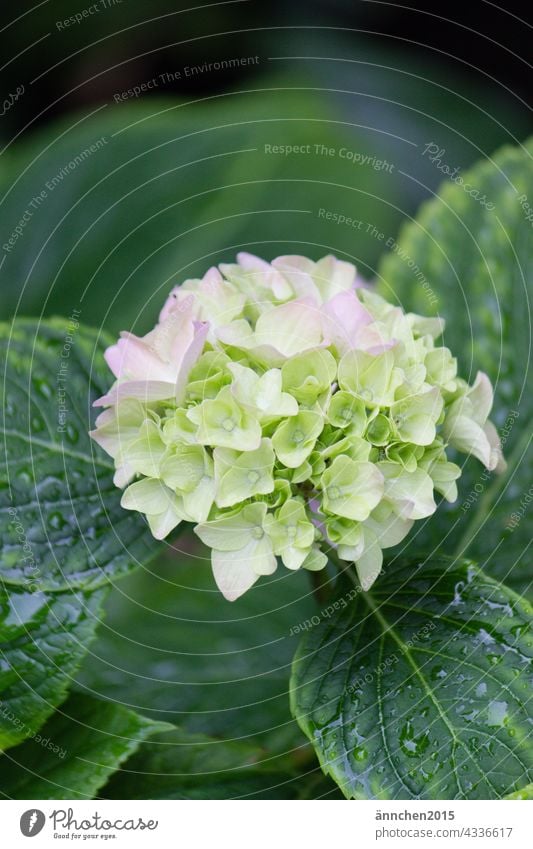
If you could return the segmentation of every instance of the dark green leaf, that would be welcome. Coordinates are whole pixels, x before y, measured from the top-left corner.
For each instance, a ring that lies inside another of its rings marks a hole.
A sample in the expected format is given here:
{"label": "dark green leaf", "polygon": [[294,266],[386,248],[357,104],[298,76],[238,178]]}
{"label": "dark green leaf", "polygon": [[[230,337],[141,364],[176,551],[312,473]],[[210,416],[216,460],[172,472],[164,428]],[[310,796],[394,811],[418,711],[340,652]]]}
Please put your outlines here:
{"label": "dark green leaf", "polygon": [[155,723],[121,706],[74,693],[63,706],[33,738],[0,758],[0,795],[6,798],[23,799],[91,799],[127,757],[138,749],[141,743],[153,734],[171,727],[164,723]]}
{"label": "dark green leaf", "polygon": [[456,562],[440,559],[418,565],[407,563],[378,581],[368,594],[345,586],[346,607],[311,630],[301,643],[295,658],[291,685],[292,711],[317,751],[323,770],[334,778],[348,798],[409,799],[497,799],[524,786],[533,777],[533,751],[530,741],[531,719],[530,679],[533,650],[531,607],[514,593],[486,576],[468,561]]}
{"label": "dark green leaf", "polygon": [[1,427],[6,439],[6,452],[0,460],[0,575],[8,585],[35,586],[40,590],[95,587],[121,575],[149,559],[156,547],[143,519],[120,508],[121,493],[113,484],[113,463],[89,438],[88,431],[94,418],[91,402],[105,392],[112,382],[101,353],[107,340],[94,331],[64,320],[51,321],[17,320],[12,327],[2,324],[0,332],[0,351],[6,362],[4,378],[5,398]]}
{"label": "dark green leaf", "polygon": [[0,749],[5,749],[18,743],[35,733],[66,695],[71,678],[87,650],[101,615],[100,607],[107,590],[101,589],[91,594],[79,592],[57,593],[25,591],[19,587],[2,587],[0,591]]}
{"label": "dark green leaf", "polygon": [[298,798],[301,785],[307,784],[305,777],[299,778],[293,765],[274,758],[257,746],[243,742],[218,740],[202,735],[188,735],[181,732],[174,732],[161,737],[146,746],[126,763],[105,788],[102,795],[107,798],[134,799],[181,799]]}
{"label": "dark green leaf", "polygon": [[[533,382],[529,365],[531,333],[530,319],[533,294],[533,221],[527,219],[533,215],[533,141],[529,140],[522,149],[507,147],[462,176],[471,193],[458,184],[447,182],[436,199],[423,205],[416,221],[404,227],[394,249],[381,261],[381,290],[387,297],[395,296],[405,308],[425,314],[438,313],[447,319],[443,343],[459,357],[461,375],[472,381],[478,368],[487,372],[495,385],[495,408],[493,417],[504,441],[504,452],[509,462],[505,477],[489,476],[475,460],[468,460],[459,487],[459,500],[455,505],[442,508],[412,536],[414,550],[433,550],[438,542],[445,539],[445,548],[475,558],[490,573],[523,591],[532,582],[527,549],[532,535],[527,515],[531,500],[530,458],[531,420],[533,413]],[[492,209],[478,202],[483,195]]]}

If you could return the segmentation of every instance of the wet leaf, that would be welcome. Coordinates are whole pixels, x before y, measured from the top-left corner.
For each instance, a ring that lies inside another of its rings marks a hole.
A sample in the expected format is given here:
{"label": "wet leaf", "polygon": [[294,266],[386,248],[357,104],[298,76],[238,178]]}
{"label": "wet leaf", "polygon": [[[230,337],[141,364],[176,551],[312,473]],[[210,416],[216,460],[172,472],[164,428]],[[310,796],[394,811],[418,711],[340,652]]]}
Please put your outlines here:
{"label": "wet leaf", "polygon": [[137,750],[149,736],[172,727],[164,723],[156,723],[122,706],[74,693],[34,737],[0,758],[0,796],[13,799],[91,799],[127,757]]}
{"label": "wet leaf", "polygon": [[411,550],[433,552],[442,540],[445,550],[472,557],[489,573],[522,592],[531,587],[530,558],[527,551],[531,537],[531,418],[533,414],[533,377],[529,367],[531,335],[530,317],[533,294],[533,225],[531,209],[533,202],[533,139],[521,147],[506,147],[461,176],[465,185],[447,181],[436,198],[422,206],[416,220],[404,227],[396,244],[383,258],[380,268],[380,287],[386,298],[396,297],[405,309],[442,315],[447,321],[442,341],[458,357],[462,376],[472,381],[478,368],[487,372],[495,387],[494,420],[500,432],[509,466],[504,476],[489,475],[473,458],[464,463],[464,473],[459,483],[459,498],[455,505],[442,505],[433,517],[413,533]]}
{"label": "wet leaf", "polygon": [[324,772],[334,778],[348,799],[498,799],[523,787],[533,777],[533,753],[529,740],[532,717],[530,687],[533,647],[531,606],[511,591],[485,575],[471,563],[440,559],[420,564],[406,563],[377,582],[370,592],[357,592],[353,585],[343,587],[344,608],[312,629],[303,639],[296,654],[291,683],[292,711],[316,750]]}
{"label": "wet leaf", "polygon": [[74,673],[86,653],[100,619],[102,601],[106,593],[104,588],[92,593],[74,592],[55,593],[45,592],[30,592],[20,587],[5,588],[0,586],[0,750],[15,745],[35,733],[55,709],[65,698]]}
{"label": "wet leaf", "polygon": [[56,590],[96,587],[120,576],[150,559],[156,548],[145,521],[120,508],[121,491],[113,484],[113,462],[87,435],[95,416],[91,402],[110,386],[109,371],[101,355],[109,339],[68,319],[56,319],[51,321],[21,320],[0,327],[0,352],[5,361],[3,380],[5,398],[0,426],[5,437],[6,451],[0,459],[0,530],[1,552],[0,575],[5,584]]}

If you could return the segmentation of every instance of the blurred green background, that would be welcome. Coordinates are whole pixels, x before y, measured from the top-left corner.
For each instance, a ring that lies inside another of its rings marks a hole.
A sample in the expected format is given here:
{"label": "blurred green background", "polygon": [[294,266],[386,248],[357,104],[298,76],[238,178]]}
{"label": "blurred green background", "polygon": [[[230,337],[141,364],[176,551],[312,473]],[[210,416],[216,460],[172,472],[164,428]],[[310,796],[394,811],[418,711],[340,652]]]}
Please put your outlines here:
{"label": "blurred green background", "polygon": [[[415,3],[409,8],[382,2],[231,2],[192,7],[165,1],[106,0],[96,4],[50,0],[18,11],[3,8],[0,36],[3,112],[0,124],[0,318],[80,313],[80,321],[115,333],[123,329],[147,332],[171,286],[244,249],[271,258],[281,253],[304,253],[315,259],[330,251],[355,263],[365,278],[374,278],[379,260],[422,201],[432,197],[446,176],[424,150],[436,145],[440,164],[461,171],[505,144],[523,141],[532,130],[523,57],[529,45],[529,33],[511,13],[484,2],[467,3],[453,23],[445,19],[440,4]],[[233,739],[254,739],[271,752],[298,751],[304,739],[289,717],[287,688],[289,665],[297,640],[289,630],[315,611],[305,575],[279,574],[232,607],[216,593],[204,551],[183,554],[166,545],[159,562],[116,585],[100,635],[77,682],[92,693],[111,697],[192,731]],[[338,223],[341,215],[356,224]]]}

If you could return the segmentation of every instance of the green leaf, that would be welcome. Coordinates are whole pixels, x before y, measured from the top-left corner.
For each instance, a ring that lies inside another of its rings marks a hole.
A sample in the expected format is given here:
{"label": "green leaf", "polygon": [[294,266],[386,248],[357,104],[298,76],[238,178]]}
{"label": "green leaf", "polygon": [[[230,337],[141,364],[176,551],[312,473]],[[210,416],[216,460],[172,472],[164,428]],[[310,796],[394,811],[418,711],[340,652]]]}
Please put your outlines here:
{"label": "green leaf", "polygon": [[127,757],[138,749],[141,743],[153,734],[171,728],[167,723],[156,723],[119,705],[109,703],[80,694],[73,694],[63,706],[33,738],[0,759],[0,795],[6,798],[23,799],[91,799]]}
{"label": "green leaf", "polygon": [[274,759],[256,745],[245,742],[218,740],[202,735],[187,735],[179,730],[165,735],[144,747],[139,753],[130,759],[108,784],[102,794],[105,798],[126,799],[179,799],[298,798],[300,789],[295,767],[282,759]]}
{"label": "green leaf", "polygon": [[347,798],[410,799],[497,799],[524,786],[533,777],[533,749],[529,740],[532,715],[529,682],[533,644],[531,633],[532,610],[528,603],[469,563],[439,559],[417,565],[409,562],[387,574],[367,593],[345,586],[339,613],[322,621],[304,637],[295,656],[291,686],[292,712],[315,748],[324,772],[334,778]]}
{"label": "green leaf", "polygon": [[6,451],[0,461],[0,575],[6,584],[42,590],[87,589],[116,578],[150,559],[155,549],[155,544],[143,520],[120,508],[120,491],[113,484],[113,463],[90,439],[87,432],[95,418],[90,404],[111,384],[109,371],[103,360],[102,352],[108,340],[100,334],[69,321],[56,319],[51,321],[17,320],[11,327],[0,325],[0,356],[5,357],[5,400],[1,425],[6,441]]}
{"label": "green leaf", "polygon": [[101,603],[106,593],[104,588],[92,593],[72,592],[58,593],[25,591],[19,587],[0,587],[0,750],[17,744],[36,732],[56,707],[65,697],[71,678],[87,650],[101,615]]}
{"label": "green leaf", "polygon": [[533,784],[529,784],[529,785],[514,793],[506,795],[504,798],[514,800],[533,800]]}
{"label": "green leaf", "polygon": [[349,125],[333,99],[310,90],[302,70],[302,89],[294,78],[266,77],[250,91],[237,90],[198,101],[159,97],[110,105],[93,115],[67,116],[6,150],[5,177],[0,186],[4,198],[0,242],[3,258],[0,279],[2,319],[17,311],[35,315],[65,313],[65,304],[82,309],[83,321],[115,332],[124,329],[146,332],[152,325],[170,288],[187,277],[202,276],[211,264],[230,261],[239,248],[269,255],[312,252],[317,259],[332,249],[355,257],[363,248],[368,261],[375,264],[382,246],[361,228],[324,219],[327,210],[355,221],[364,197],[366,218],[382,230],[393,231],[400,214],[379,200],[385,192],[398,192],[399,175],[357,165],[338,154],[341,149],[379,156],[388,139],[385,133],[369,142],[366,132]]}
{"label": "green leaf", "polygon": [[[443,315],[447,321],[443,342],[459,359],[461,375],[472,380],[478,368],[487,372],[495,386],[495,407],[492,415],[503,439],[509,469],[503,477],[487,474],[476,460],[467,461],[459,487],[459,499],[455,505],[443,506],[413,537],[413,549],[433,551],[437,541],[445,539],[446,549],[475,558],[488,572],[523,592],[532,582],[526,551],[531,538],[526,514],[531,502],[530,453],[530,423],[533,412],[533,377],[528,365],[530,357],[530,306],[533,296],[533,233],[527,205],[533,205],[533,139],[521,147],[507,147],[462,175],[472,194],[453,182],[444,183],[437,198],[423,205],[416,220],[403,228],[397,242],[383,259],[379,270],[381,291],[387,297],[395,296],[407,310]],[[483,195],[492,209],[478,202]]]}

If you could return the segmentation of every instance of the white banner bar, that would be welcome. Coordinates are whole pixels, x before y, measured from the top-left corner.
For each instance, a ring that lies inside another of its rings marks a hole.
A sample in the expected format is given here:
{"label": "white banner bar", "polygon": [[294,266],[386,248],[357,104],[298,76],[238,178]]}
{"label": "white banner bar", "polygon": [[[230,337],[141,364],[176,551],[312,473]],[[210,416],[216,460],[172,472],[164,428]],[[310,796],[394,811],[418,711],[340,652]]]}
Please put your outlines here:
{"label": "white banner bar", "polygon": [[0,802],[1,845],[7,849],[32,846],[36,848],[76,844],[80,845],[130,847],[197,847],[205,849],[274,849],[288,847],[330,849],[336,845],[349,849],[366,849],[370,846],[418,849],[454,846],[458,849],[493,847],[524,849],[532,844],[531,803],[520,801],[403,802],[281,801],[70,801],[31,800]]}

